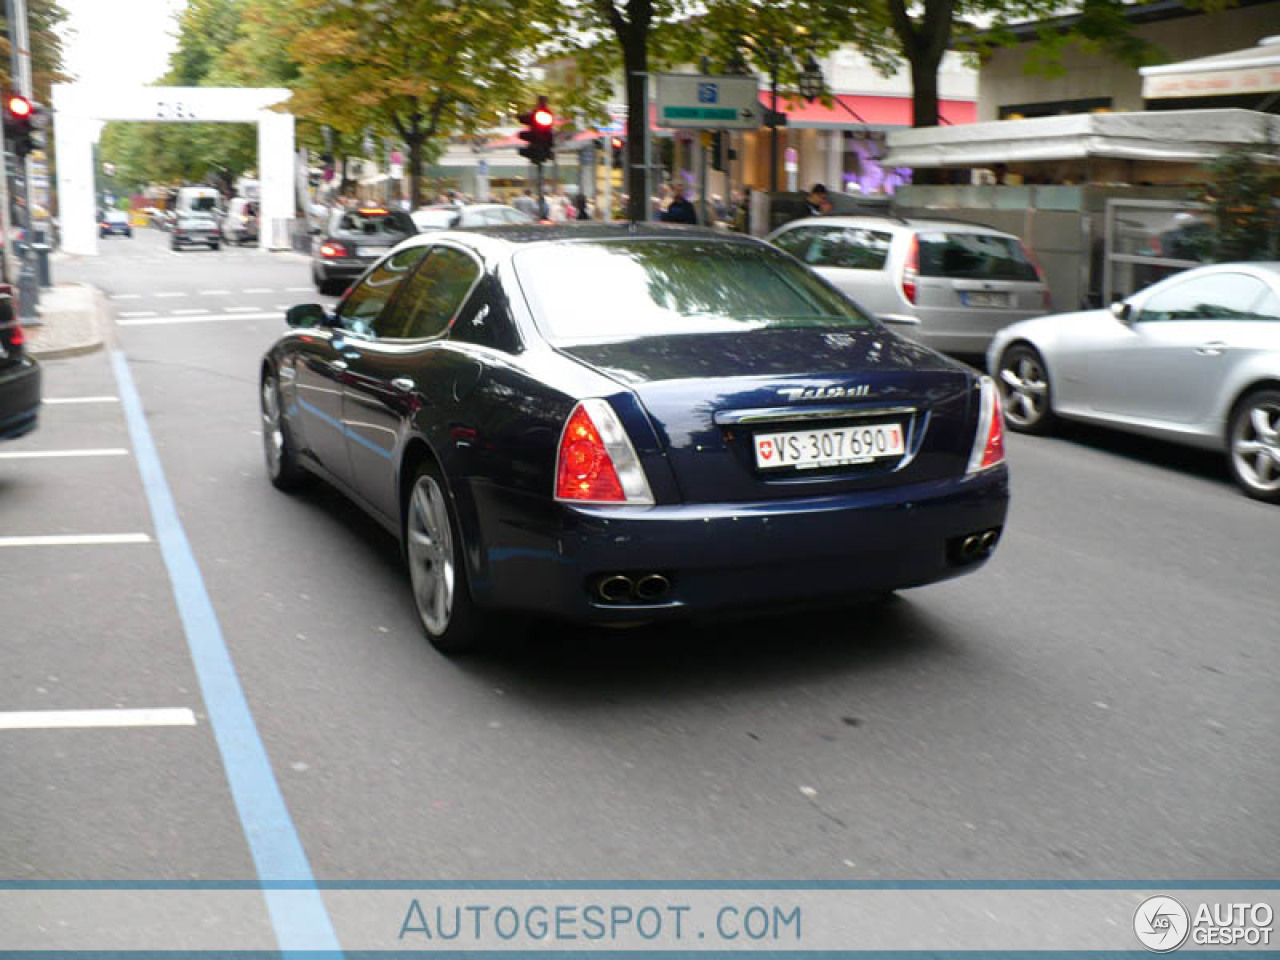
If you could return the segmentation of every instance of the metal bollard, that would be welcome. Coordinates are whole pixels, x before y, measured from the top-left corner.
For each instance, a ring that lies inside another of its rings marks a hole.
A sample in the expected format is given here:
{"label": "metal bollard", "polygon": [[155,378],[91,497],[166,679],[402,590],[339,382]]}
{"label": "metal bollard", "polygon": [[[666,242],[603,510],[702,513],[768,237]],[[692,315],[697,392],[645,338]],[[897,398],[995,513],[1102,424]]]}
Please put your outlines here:
{"label": "metal bollard", "polygon": [[36,270],[39,286],[46,289],[52,285],[51,280],[50,258],[51,248],[49,244],[43,243],[33,243],[31,249],[35,252],[36,262]]}

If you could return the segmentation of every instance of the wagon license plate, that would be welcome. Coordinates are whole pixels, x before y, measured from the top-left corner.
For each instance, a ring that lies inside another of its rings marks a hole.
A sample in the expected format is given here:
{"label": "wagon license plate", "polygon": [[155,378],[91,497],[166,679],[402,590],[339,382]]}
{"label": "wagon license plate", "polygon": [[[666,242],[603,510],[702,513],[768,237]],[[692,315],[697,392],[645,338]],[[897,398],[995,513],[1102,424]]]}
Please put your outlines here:
{"label": "wagon license plate", "polygon": [[881,424],[763,434],[754,436],[756,466],[763,470],[783,468],[810,469],[872,462],[877,459],[901,456],[905,451],[904,428],[898,423]]}
{"label": "wagon license plate", "polygon": [[359,257],[374,257],[379,255],[384,252],[388,248],[370,247],[357,247],[356,252]]}
{"label": "wagon license plate", "polygon": [[1004,308],[1010,306],[1009,294],[1002,292],[990,292],[972,291],[963,294],[965,305],[971,307]]}

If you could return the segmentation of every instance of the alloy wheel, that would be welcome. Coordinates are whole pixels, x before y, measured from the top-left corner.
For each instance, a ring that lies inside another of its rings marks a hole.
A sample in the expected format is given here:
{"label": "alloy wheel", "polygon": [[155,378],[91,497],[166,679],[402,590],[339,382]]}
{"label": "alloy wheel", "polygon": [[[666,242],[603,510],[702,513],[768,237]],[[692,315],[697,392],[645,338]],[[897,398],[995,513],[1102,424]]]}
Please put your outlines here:
{"label": "alloy wheel", "polygon": [[261,392],[262,430],[265,455],[271,476],[275,477],[280,473],[285,441],[281,419],[278,393],[274,376],[265,376],[262,381]]}
{"label": "alloy wheel", "polygon": [[1048,410],[1049,385],[1042,362],[1036,355],[1024,349],[1008,351],[1002,361],[999,377],[1004,395],[1004,409],[1006,417],[1013,425],[1026,428],[1038,425],[1044,418]]}
{"label": "alloy wheel", "polygon": [[437,480],[429,474],[419,476],[411,495],[407,528],[409,567],[417,610],[425,628],[431,636],[440,636],[447,630],[453,610],[456,573],[452,531],[443,492]]}
{"label": "alloy wheel", "polygon": [[1280,400],[1273,393],[1254,400],[1235,420],[1231,438],[1231,454],[1237,475],[1254,492],[1266,495],[1280,494]]}

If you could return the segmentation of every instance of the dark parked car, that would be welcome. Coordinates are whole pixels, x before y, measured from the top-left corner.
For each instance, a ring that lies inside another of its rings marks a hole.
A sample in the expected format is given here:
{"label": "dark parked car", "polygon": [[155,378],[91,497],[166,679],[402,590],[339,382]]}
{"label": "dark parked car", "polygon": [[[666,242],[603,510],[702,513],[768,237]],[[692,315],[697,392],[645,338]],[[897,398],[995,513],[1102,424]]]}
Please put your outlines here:
{"label": "dark parked car", "polygon": [[26,354],[24,332],[17,320],[17,312],[11,286],[0,282],[0,439],[15,438],[36,428],[41,395],[41,370],[35,359]]}
{"label": "dark parked car", "polygon": [[126,237],[132,237],[132,229],[127,212],[116,209],[106,209],[99,221],[100,237],[104,237],[112,235],[122,235]]}
{"label": "dark parked car", "polygon": [[396,208],[365,207],[354,210],[336,210],[331,213],[326,229],[314,240],[312,259],[313,281],[320,292],[326,294],[339,293],[392,247],[418,231],[408,214]]}
{"label": "dark parked car", "polygon": [[221,235],[217,221],[211,216],[203,214],[182,214],[177,217],[172,232],[171,249],[175,251],[186,245],[206,245],[215,250],[220,249]]}
{"label": "dark parked car", "polygon": [[1009,491],[997,390],[990,378],[887,330],[797,260],[757,240],[689,227],[581,225],[496,227],[421,235],[402,244],[349,290],[333,312],[311,303],[287,314],[291,328],[264,356],[259,383],[266,459],[272,483],[286,490],[316,474],[330,481],[403,540],[419,617],[430,640],[443,651],[465,650],[484,636],[488,613],[503,610],[619,625],[708,612],[867,598],[977,570],[991,553],[1005,522]]}

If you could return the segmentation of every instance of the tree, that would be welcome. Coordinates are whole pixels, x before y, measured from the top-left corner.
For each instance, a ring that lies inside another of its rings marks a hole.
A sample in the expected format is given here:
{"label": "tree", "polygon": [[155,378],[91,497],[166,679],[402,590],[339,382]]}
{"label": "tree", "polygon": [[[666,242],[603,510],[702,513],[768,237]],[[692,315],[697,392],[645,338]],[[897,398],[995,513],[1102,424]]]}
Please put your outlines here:
{"label": "tree", "polygon": [[1255,148],[1240,147],[1225,153],[1207,167],[1208,180],[1193,193],[1193,199],[1205,205],[1211,220],[1210,229],[1193,232],[1197,252],[1203,259],[1220,262],[1242,260],[1270,260],[1280,256],[1280,176],[1272,165],[1259,161],[1259,156],[1275,157],[1275,145],[1261,144]]}
{"label": "tree", "polygon": [[291,56],[300,66],[291,107],[296,114],[349,135],[395,136],[407,146],[409,191],[414,206],[422,200],[422,172],[425,160],[439,153],[448,135],[477,133],[527,98],[524,81],[527,52],[550,35],[552,23],[560,16],[559,6],[546,0],[401,0],[392,6],[379,0],[351,0],[339,5],[326,0],[295,0],[297,32],[290,45]]}
{"label": "tree", "polygon": [[[67,12],[54,0],[27,0],[28,32],[31,49],[31,63],[34,99],[48,104],[53,83],[65,82],[62,42],[58,29],[67,18]],[[0,83],[7,89],[14,87],[10,73],[11,53],[8,24],[4,17],[0,15],[0,22],[3,26],[3,35],[0,39]]]}

